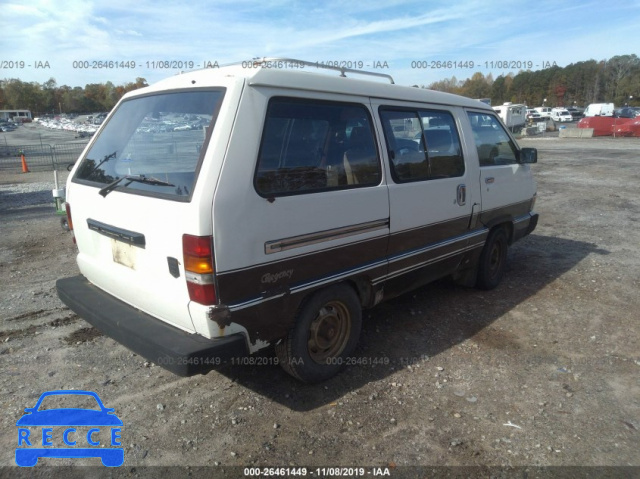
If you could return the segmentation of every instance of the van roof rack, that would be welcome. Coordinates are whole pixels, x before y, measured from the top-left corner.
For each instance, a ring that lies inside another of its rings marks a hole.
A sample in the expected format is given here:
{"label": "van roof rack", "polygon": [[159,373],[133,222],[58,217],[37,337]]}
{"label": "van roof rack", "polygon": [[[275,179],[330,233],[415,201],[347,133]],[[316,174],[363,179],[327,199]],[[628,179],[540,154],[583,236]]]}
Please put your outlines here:
{"label": "van roof rack", "polygon": [[[268,65],[269,63],[284,62],[295,64],[299,64],[320,69],[332,70],[340,72],[340,77],[347,77],[346,73],[365,75],[373,76],[387,79],[392,84],[396,84],[392,76],[388,74],[381,73],[349,68],[338,66],[324,64],[320,62],[312,62],[290,58],[272,57],[257,57],[250,60],[254,66],[261,65]],[[238,62],[233,64],[243,63],[247,63],[246,62]]]}

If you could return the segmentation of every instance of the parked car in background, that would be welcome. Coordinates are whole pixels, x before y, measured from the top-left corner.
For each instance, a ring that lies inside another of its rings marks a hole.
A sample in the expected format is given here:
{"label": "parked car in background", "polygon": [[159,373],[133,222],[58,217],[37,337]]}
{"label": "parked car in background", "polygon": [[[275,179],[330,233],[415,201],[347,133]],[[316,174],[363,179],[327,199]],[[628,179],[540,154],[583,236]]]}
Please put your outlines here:
{"label": "parked car in background", "polygon": [[0,124],[0,131],[5,132],[9,132],[15,130],[17,127],[17,125],[13,123],[5,122]]}
{"label": "parked car in background", "polygon": [[573,118],[571,114],[567,109],[561,108],[554,108],[551,113],[551,119],[555,121],[562,122],[569,122],[573,120]]}
{"label": "parked car in background", "polygon": [[537,122],[542,120],[542,118],[540,114],[534,109],[527,109],[526,118],[528,122]]}
{"label": "parked car in background", "polygon": [[551,115],[552,108],[550,107],[536,107],[535,110],[540,114],[541,118],[545,119],[549,119]]}
{"label": "parked car in background", "polygon": [[619,118],[635,118],[640,115],[640,109],[638,109],[630,107],[625,107],[614,110],[613,115],[614,117]]}
{"label": "parked car in background", "polygon": [[583,110],[576,107],[567,107],[566,110],[571,114],[573,119],[576,120],[582,118],[583,114]]}

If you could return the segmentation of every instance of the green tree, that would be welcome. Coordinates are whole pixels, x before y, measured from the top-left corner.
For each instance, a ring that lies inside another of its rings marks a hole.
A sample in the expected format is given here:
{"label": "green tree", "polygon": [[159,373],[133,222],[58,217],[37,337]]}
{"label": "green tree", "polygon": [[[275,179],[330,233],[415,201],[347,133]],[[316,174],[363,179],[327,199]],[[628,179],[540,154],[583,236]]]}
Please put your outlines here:
{"label": "green tree", "polygon": [[450,78],[431,83],[427,88],[438,91],[450,93],[459,94],[460,84],[454,75]]}
{"label": "green tree", "polygon": [[464,81],[461,89],[463,95],[472,98],[481,98],[490,97],[493,80],[491,76],[486,77],[480,72],[475,72],[470,79]]}

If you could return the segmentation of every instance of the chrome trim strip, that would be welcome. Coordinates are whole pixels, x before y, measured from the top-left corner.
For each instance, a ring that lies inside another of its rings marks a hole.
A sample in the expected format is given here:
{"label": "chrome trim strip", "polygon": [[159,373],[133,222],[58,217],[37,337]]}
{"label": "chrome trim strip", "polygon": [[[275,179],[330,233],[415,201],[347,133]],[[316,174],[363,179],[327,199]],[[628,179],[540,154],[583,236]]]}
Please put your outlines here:
{"label": "chrome trim strip", "polygon": [[214,284],[214,274],[202,274],[194,273],[189,271],[185,271],[185,278],[187,282],[189,282],[200,285]]}
{"label": "chrome trim strip", "polygon": [[387,260],[382,260],[359,268],[355,268],[350,270],[307,283],[290,289],[292,293],[302,291],[328,283],[348,277],[356,273],[360,273],[366,271],[388,264]]}
{"label": "chrome trim strip", "polygon": [[260,297],[241,303],[229,305],[229,309],[232,311],[236,311],[260,304],[261,303],[280,298],[288,294],[292,294],[300,292],[345,278],[357,273],[364,272],[387,264],[387,260],[382,260],[370,264],[338,273],[291,288],[289,293],[282,293],[267,297]]}
{"label": "chrome trim strip", "polygon": [[368,232],[371,232],[383,229],[389,229],[389,219],[377,220],[365,223],[332,229],[314,233],[307,234],[276,240],[266,242],[264,246],[265,254],[271,254],[282,251],[320,243],[351,236]]}
{"label": "chrome trim strip", "polygon": [[[289,293],[282,293],[267,297],[258,297],[242,303],[232,304],[228,306],[230,311],[237,311],[263,303],[271,300],[280,298],[288,294],[298,293],[313,288],[345,278],[357,273],[361,273],[403,259],[463,240],[486,234],[489,230],[486,228],[457,237],[397,256],[390,260],[385,259],[359,267],[351,269],[296,286],[291,288]],[[439,256],[383,276],[382,276],[371,281],[374,286],[387,279],[390,279],[410,271],[457,254],[463,253],[484,245],[484,241],[455,250],[455,251]]]}
{"label": "chrome trim strip", "polygon": [[[384,280],[392,279],[420,268],[428,265],[448,258],[477,248],[484,245],[484,241],[444,254],[439,256],[404,268],[393,272],[387,275]],[[374,285],[376,284],[374,281]]]}
{"label": "chrome trim strip", "polygon": [[449,239],[441,242],[428,245],[419,249],[409,251],[390,258],[388,263],[392,263],[398,261],[433,250],[441,247],[450,245],[460,241],[466,240],[480,235],[487,234],[489,230],[484,228],[479,230]]}
{"label": "chrome trim strip", "polygon": [[532,214],[528,213],[527,214],[513,219],[512,221],[514,224],[526,221],[528,221],[531,219],[531,215]]}
{"label": "chrome trim strip", "polygon": [[[254,265],[221,272],[219,271],[215,273],[217,277],[250,270],[258,266],[265,266],[270,265],[274,266],[291,260],[291,257],[284,257],[282,258],[278,258],[271,261]],[[386,236],[375,236],[371,238],[357,239],[347,244],[350,246],[368,242],[368,241],[375,240],[382,238],[386,238]],[[343,248],[346,244],[338,244],[321,250],[323,252],[327,252],[338,249]],[[295,256],[295,258],[303,258],[303,257],[316,255],[319,251],[310,251],[312,252],[301,253]]]}

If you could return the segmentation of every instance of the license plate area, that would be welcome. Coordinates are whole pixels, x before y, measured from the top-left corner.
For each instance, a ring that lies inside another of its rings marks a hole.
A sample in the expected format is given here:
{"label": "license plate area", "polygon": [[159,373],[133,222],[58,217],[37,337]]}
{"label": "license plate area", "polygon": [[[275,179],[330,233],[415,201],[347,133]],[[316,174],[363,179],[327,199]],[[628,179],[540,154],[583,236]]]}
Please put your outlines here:
{"label": "license plate area", "polygon": [[112,257],[114,262],[122,265],[131,269],[136,269],[137,249],[134,245],[126,243],[113,239],[111,239]]}

